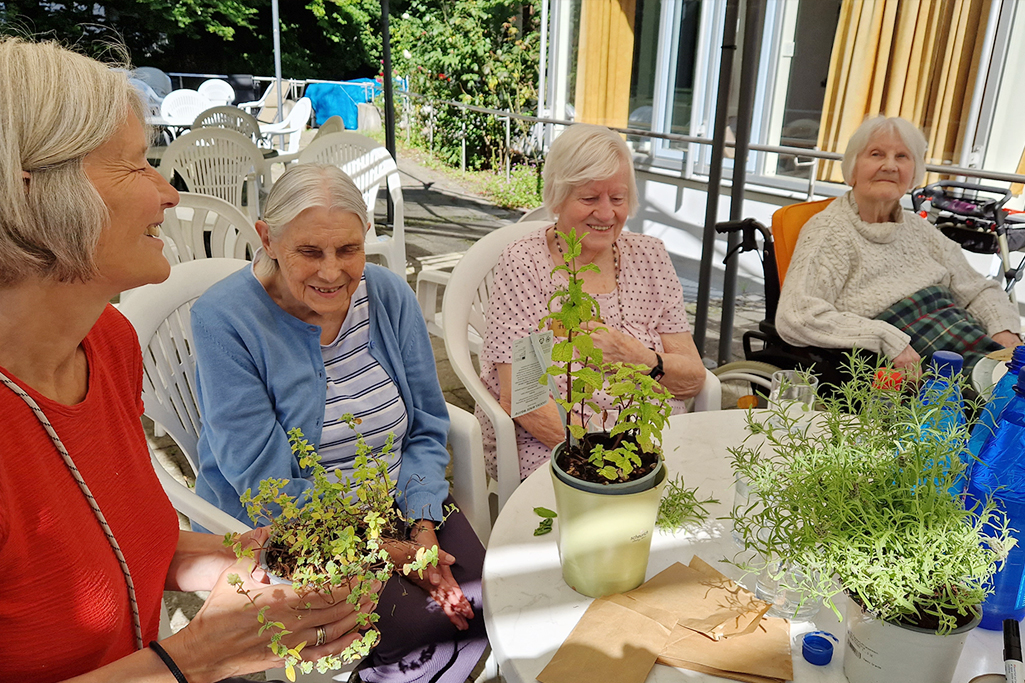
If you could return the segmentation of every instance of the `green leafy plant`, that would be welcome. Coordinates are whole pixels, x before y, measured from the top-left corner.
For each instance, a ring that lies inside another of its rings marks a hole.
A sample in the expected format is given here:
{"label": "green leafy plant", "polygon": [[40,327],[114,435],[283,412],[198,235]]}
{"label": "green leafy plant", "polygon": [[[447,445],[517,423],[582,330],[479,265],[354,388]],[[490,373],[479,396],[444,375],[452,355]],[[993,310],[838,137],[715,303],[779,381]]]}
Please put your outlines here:
{"label": "green leafy plant", "polygon": [[[917,625],[945,633],[970,620],[989,591],[992,576],[1015,541],[1009,536],[1006,518],[990,499],[968,504],[956,489],[967,466],[962,458],[969,426],[941,427],[941,407],[954,396],[954,385],[926,397],[875,381],[879,369],[855,354],[847,360],[852,378],[833,395],[822,398],[822,412],[812,419],[781,404],[762,414],[748,413],[749,439],[731,451],[734,470],[749,483],[751,502],[732,511],[733,525],[746,550],[756,551],[764,563],[781,561],[783,566],[801,566],[800,578],[786,588],[804,591],[806,599],[823,599],[840,616],[831,598],[839,586],[872,614],[885,621]],[[756,571],[763,567],[738,561],[741,566]]]}
{"label": "green leafy plant", "polygon": [[691,523],[699,523],[707,518],[708,512],[706,505],[717,504],[719,500],[712,498],[698,501],[697,492],[697,487],[686,489],[682,475],[677,475],[677,477],[666,482],[666,487],[660,502],[656,523],[659,528],[667,532],[676,531]]}
{"label": "green leafy plant", "polygon": [[[298,499],[282,491],[290,480],[269,478],[261,482],[257,494],[248,489],[240,498],[253,522],[269,526],[269,542],[261,551],[263,563],[272,574],[290,581],[300,597],[316,593],[327,595],[336,587],[349,586],[348,603],[357,607],[365,596],[377,602],[374,581],[386,582],[395,568],[385,546],[405,541],[402,529],[403,520],[393,501],[393,484],[385,462],[375,456],[358,432],[353,474],[348,478],[337,472],[329,473],[320,463],[319,455],[298,428],[287,432],[291,449],[303,469],[311,472],[312,487]],[[290,633],[282,623],[267,620],[264,607],[257,615],[260,632],[271,631],[270,649],[283,660],[289,680],[295,681],[295,668],[310,674],[315,663],[301,658],[304,642],[290,649],[281,640]],[[380,638],[375,625],[379,615],[357,613],[357,628],[367,630],[340,655],[320,658],[315,665],[321,673],[339,668],[345,663],[366,656]],[[400,571],[407,575],[438,564],[438,547],[420,547]],[[227,534],[224,541],[240,557],[254,557],[253,550],[243,546],[237,534]],[[253,601],[237,575],[230,575],[229,582]],[[355,431],[359,420],[347,413],[342,419]],[[381,455],[389,454],[393,445],[393,434],[389,434]]]}
{"label": "green leafy plant", "polygon": [[[582,246],[582,239],[572,227],[568,234],[556,231],[556,238],[565,240],[564,263],[555,266],[551,273],[566,272],[567,285],[554,293],[548,303],[549,313],[539,322],[543,327],[547,322],[561,339],[552,346],[552,364],[541,379],[543,384],[550,377],[565,376],[566,394],[554,398],[565,414],[566,445],[568,449],[577,448],[583,439],[586,459],[600,482],[628,482],[644,464],[643,454],[651,456],[644,471],[650,471],[661,457],[661,433],[672,411],[668,391],[649,375],[646,367],[627,363],[606,363],[585,324],[601,322],[600,306],[593,296],[584,291],[582,275],[588,272],[601,272],[595,264],[576,265]],[[585,407],[603,416],[603,424],[608,416],[593,400],[594,393],[606,387],[618,415],[606,438],[588,435],[583,419]],[[579,424],[573,421],[574,412],[579,416]]]}
{"label": "green leafy plant", "polygon": [[556,512],[544,507],[535,507],[533,512],[541,518],[537,528],[534,530],[533,535],[536,536],[546,535],[552,531],[554,519],[558,516]]}

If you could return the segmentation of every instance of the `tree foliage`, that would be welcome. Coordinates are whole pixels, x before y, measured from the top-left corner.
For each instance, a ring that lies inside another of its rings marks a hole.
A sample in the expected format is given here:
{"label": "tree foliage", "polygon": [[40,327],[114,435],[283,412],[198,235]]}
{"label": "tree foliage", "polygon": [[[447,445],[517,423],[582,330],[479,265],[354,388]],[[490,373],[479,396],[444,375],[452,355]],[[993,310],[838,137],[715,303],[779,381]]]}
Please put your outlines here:
{"label": "tree foliage", "polygon": [[[408,7],[392,25],[392,56],[395,75],[408,76],[411,90],[436,100],[450,100],[481,107],[527,113],[536,108],[539,55],[540,0],[409,0]],[[433,115],[434,149],[446,162],[458,164],[465,120],[468,163],[470,167],[481,167],[497,162],[505,137],[504,124],[489,116],[448,107],[433,107],[433,112],[421,112],[420,122]],[[421,138],[426,135],[426,124],[416,127]]]}

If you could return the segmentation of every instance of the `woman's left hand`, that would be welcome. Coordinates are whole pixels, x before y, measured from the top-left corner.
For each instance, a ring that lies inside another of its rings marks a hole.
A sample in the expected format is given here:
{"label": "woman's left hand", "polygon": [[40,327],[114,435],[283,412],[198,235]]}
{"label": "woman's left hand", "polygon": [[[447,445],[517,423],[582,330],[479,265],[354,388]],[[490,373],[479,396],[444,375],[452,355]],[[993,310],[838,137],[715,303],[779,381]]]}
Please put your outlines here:
{"label": "woman's left hand", "polygon": [[647,364],[653,356],[653,352],[637,339],[621,331],[609,328],[598,322],[588,322],[580,324],[582,329],[591,331],[591,337],[595,346],[603,351],[603,362],[622,362],[638,364]]}
{"label": "woman's left hand", "polygon": [[1019,336],[1007,330],[1005,330],[992,335],[992,339],[1006,348],[1014,348],[1022,343]]}
{"label": "woman's left hand", "polygon": [[[472,607],[452,574],[451,567],[457,559],[440,548],[432,521],[421,520],[414,523],[411,537],[412,543],[407,551],[407,561],[411,560],[417,549],[422,546],[428,549],[438,545],[438,565],[426,567],[421,577],[417,572],[411,572],[406,578],[421,587],[439,604],[446,615],[459,630],[466,630],[470,627],[467,621],[475,616]],[[393,551],[392,557],[397,569],[401,570],[402,562]]]}

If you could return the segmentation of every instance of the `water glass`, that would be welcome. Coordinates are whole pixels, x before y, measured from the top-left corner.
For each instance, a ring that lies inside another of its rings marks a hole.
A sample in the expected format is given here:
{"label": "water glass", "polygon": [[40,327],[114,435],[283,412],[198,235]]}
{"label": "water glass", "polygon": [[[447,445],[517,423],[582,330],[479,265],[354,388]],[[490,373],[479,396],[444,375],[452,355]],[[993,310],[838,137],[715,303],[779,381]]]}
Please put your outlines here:
{"label": "water glass", "polygon": [[783,565],[779,562],[770,562],[762,571],[757,580],[755,593],[757,598],[771,604],[768,616],[784,618],[794,621],[808,621],[820,611],[821,603],[819,599],[806,598],[801,591],[785,587],[797,583],[805,578],[802,567],[795,565]]}
{"label": "water glass", "polygon": [[773,373],[770,393],[768,399],[769,407],[800,405],[806,410],[813,408],[815,403],[818,384],[818,378],[809,372],[798,370],[781,370]]}

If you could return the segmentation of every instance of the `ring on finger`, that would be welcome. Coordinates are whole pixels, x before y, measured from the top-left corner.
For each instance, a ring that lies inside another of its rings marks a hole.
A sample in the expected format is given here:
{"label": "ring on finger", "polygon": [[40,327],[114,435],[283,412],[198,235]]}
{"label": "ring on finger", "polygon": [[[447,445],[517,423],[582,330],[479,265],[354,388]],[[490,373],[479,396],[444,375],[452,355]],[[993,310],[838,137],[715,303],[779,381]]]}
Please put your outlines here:
{"label": "ring on finger", "polygon": [[324,644],[326,640],[326,632],[323,626],[321,626],[316,628],[317,637],[315,645],[318,647]]}

